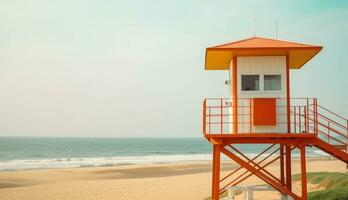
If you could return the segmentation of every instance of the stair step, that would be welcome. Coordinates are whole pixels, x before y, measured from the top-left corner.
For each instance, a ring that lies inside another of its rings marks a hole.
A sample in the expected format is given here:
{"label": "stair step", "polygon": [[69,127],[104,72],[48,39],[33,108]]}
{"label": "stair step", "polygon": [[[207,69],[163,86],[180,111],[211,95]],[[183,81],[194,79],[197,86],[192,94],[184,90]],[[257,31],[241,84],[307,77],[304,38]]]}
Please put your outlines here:
{"label": "stair step", "polygon": [[331,145],[334,147],[341,150],[346,150],[346,145]]}

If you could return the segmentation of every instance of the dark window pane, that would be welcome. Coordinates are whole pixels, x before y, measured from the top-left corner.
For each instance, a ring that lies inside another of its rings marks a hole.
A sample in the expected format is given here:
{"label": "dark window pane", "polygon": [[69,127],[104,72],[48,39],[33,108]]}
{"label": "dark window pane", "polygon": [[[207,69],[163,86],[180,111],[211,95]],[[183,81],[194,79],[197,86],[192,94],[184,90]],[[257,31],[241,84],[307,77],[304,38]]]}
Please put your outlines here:
{"label": "dark window pane", "polygon": [[242,91],[258,91],[259,89],[259,75],[242,75]]}

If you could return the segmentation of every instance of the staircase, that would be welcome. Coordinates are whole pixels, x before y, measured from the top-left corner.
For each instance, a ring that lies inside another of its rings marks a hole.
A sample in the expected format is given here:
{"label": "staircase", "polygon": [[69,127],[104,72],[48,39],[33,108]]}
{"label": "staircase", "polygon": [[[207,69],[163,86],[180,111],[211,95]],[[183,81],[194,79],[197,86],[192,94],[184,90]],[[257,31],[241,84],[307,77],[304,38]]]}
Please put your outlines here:
{"label": "staircase", "polygon": [[345,150],[340,149],[335,147],[336,146],[331,145],[324,141],[317,138],[314,143],[313,145],[319,149],[327,153],[348,164],[348,155],[345,151]]}
{"label": "staircase", "polygon": [[313,143],[313,146],[348,164],[348,120],[345,118],[335,113],[324,107],[317,105],[317,111],[309,110],[317,116],[316,123],[314,122],[313,118],[308,117],[309,125],[309,130],[314,130],[313,124],[317,125],[316,130],[317,128],[317,139],[316,137]]}

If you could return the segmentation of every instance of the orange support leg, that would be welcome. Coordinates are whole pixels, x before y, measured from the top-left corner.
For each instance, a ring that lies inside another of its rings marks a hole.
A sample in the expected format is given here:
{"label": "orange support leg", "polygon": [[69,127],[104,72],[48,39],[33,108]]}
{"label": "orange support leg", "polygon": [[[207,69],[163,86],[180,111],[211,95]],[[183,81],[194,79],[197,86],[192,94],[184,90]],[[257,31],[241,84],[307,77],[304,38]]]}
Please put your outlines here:
{"label": "orange support leg", "polygon": [[215,200],[219,200],[220,180],[220,155],[221,145],[213,145],[213,161],[212,178],[212,199]]}
{"label": "orange support leg", "polygon": [[233,91],[233,125],[233,133],[238,133],[238,98],[237,75],[237,57],[233,57]]}
{"label": "orange support leg", "polygon": [[284,187],[285,184],[284,169],[284,145],[281,144],[280,147],[280,177],[281,183]]}
{"label": "orange support leg", "polygon": [[302,200],[307,200],[307,187],[306,170],[306,158],[305,145],[301,145],[301,174],[301,178],[302,184],[301,182],[302,188]]}
{"label": "orange support leg", "polygon": [[292,191],[292,187],[291,170],[291,149],[290,145],[286,145],[286,149],[285,147],[286,152],[285,156],[286,160],[285,158],[286,170],[286,186],[288,190]]}
{"label": "orange support leg", "polygon": [[[290,133],[291,133],[291,121],[290,117],[291,117],[290,98],[290,70],[289,57],[287,54],[286,59],[286,84],[287,90],[286,88],[287,96],[287,132]],[[286,145],[286,156],[285,154],[286,160],[286,186],[288,190],[292,191],[291,171],[291,147],[290,145]]]}

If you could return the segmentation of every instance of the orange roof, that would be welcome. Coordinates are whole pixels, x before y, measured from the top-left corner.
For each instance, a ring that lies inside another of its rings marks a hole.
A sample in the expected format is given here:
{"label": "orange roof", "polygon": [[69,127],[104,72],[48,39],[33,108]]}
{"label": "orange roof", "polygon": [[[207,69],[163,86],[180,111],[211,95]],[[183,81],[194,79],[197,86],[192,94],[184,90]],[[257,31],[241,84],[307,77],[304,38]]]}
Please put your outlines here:
{"label": "orange roof", "polygon": [[282,56],[289,55],[289,64],[291,69],[298,69],[300,68],[320,51],[322,48],[321,46],[317,46],[297,43],[265,38],[256,37],[252,37],[247,39],[238,41],[215,46],[207,48],[206,51],[205,70],[228,70],[229,68],[231,59],[235,56]]}

